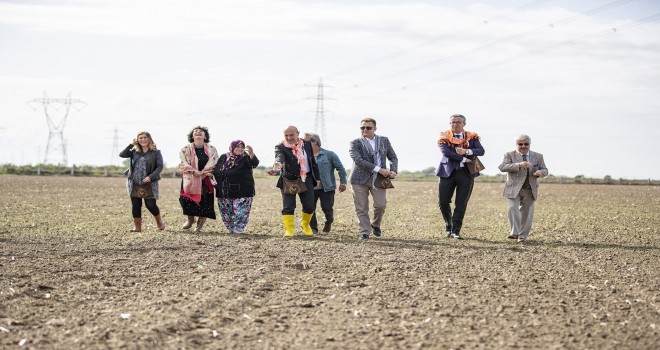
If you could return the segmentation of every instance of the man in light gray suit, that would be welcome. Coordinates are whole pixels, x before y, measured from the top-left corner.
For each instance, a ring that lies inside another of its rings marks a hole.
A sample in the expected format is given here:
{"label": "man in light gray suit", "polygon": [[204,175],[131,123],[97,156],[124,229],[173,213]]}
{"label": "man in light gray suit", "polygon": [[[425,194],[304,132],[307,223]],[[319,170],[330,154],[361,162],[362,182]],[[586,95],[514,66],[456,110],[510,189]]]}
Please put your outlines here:
{"label": "man in light gray suit", "polygon": [[[382,233],[380,227],[387,203],[386,196],[386,189],[376,188],[375,183],[377,174],[394,179],[397,174],[398,159],[387,137],[375,135],[376,127],[376,121],[371,118],[361,119],[361,137],[351,141],[349,153],[353,161],[353,168],[351,172],[350,179],[353,195],[354,204],[360,227],[360,240],[367,240],[372,230],[376,237],[380,237]],[[369,196],[370,192],[373,199],[374,215],[373,222],[370,222],[369,213]],[[386,166],[386,160],[390,160],[390,171]]]}
{"label": "man in light gray suit", "polygon": [[506,153],[502,162],[499,166],[500,171],[507,173],[507,180],[504,189],[504,197],[507,198],[508,210],[508,218],[511,228],[508,238],[515,239],[521,243],[526,241],[532,226],[532,222],[534,213],[535,201],[538,197],[538,178],[547,176],[548,172],[542,154],[536,152],[530,151],[531,139],[528,135],[523,134],[516,137],[515,139],[517,150]]}

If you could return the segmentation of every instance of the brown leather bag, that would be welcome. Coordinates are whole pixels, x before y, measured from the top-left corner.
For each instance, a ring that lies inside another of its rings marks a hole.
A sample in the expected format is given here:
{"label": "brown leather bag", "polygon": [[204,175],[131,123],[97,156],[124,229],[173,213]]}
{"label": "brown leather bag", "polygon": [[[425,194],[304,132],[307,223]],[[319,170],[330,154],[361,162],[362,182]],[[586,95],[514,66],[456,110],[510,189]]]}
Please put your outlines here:
{"label": "brown leather bag", "polygon": [[381,189],[387,189],[394,188],[393,184],[392,183],[392,179],[384,176],[379,173],[378,172],[376,178],[374,186]]}
{"label": "brown leather bag", "polygon": [[307,187],[300,177],[296,179],[292,180],[282,177],[283,182],[281,190],[283,194],[293,195],[306,192],[308,190]]}
{"label": "brown leather bag", "polygon": [[471,175],[473,175],[480,171],[485,169],[485,167],[479,159],[479,158],[475,156],[469,163],[464,163],[466,164]]}
{"label": "brown leather bag", "polygon": [[137,185],[133,182],[131,192],[131,197],[142,198],[154,198],[154,195],[152,190],[151,183],[147,183],[142,185]]}

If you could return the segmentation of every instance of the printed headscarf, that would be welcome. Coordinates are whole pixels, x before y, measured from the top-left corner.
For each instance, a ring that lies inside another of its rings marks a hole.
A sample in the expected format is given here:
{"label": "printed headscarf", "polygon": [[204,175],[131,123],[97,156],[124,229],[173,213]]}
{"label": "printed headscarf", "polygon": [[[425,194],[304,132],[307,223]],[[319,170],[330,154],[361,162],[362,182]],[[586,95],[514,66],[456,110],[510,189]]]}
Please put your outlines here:
{"label": "printed headscarf", "polygon": [[235,155],[233,151],[241,145],[245,148],[245,143],[241,140],[235,140],[230,143],[229,150],[226,154],[227,158],[221,168],[223,172],[235,166],[244,158],[245,154]]}

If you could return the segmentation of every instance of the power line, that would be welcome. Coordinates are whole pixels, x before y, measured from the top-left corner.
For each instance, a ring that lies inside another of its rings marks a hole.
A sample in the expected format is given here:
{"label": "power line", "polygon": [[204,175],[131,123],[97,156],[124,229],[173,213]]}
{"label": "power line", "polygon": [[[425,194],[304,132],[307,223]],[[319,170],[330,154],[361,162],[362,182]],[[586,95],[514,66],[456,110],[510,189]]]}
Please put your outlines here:
{"label": "power line", "polygon": [[[409,48],[405,49],[371,60],[340,71],[330,75],[330,77],[340,76],[363,68],[372,66],[375,64],[390,60],[394,58],[402,56],[419,48],[433,44],[441,39],[450,37],[463,32],[467,31],[472,28],[472,24],[471,26],[467,26],[433,38],[415,45]],[[502,17],[508,17],[507,14],[512,12],[527,9],[552,0],[537,0],[525,4],[507,11],[503,14],[499,14],[482,21],[483,24],[488,24],[493,21]]]}
{"label": "power line", "polygon": [[452,58],[460,57],[472,53],[526,36],[530,34],[554,28],[558,24],[567,24],[585,18],[582,16],[597,14],[633,1],[635,0],[618,0],[611,3],[583,12],[579,14],[570,16],[555,22],[550,23],[537,27],[533,29],[491,42],[468,50],[439,58],[423,64],[378,77],[355,84],[351,84],[352,87],[361,87],[372,83],[378,81],[398,76],[415,71],[421,70],[435,66],[440,63],[448,60]]}
{"label": "power line", "polygon": [[[413,86],[420,86],[426,83],[444,81],[457,78],[478,72],[487,70],[494,67],[512,63],[525,57],[540,54],[562,48],[567,46],[574,45],[582,41],[598,37],[614,34],[619,31],[624,30],[648,23],[660,20],[660,13],[659,13],[616,27],[585,35],[575,39],[565,41],[521,54],[508,57],[503,59],[478,66],[460,71],[429,79],[417,84],[408,84],[403,88],[409,88]],[[394,88],[387,91],[395,90]]]}
{"label": "power line", "polygon": [[[456,30],[444,35],[439,36],[415,45],[409,48],[392,53],[339,71],[330,75],[331,77],[343,75],[350,72],[404,55],[421,47],[429,45],[436,42],[441,39],[469,30],[472,26],[467,26],[461,29]],[[534,0],[489,18],[480,22],[487,24],[498,19],[508,17],[510,13],[535,7],[553,0]],[[253,98],[246,99],[225,105],[226,106],[250,105],[265,98],[280,95],[285,92],[289,92],[300,87],[300,85],[295,85],[287,88],[279,89],[277,93],[268,94]],[[259,107],[255,108],[252,106],[248,109],[240,111],[233,111],[222,113],[227,115],[246,114],[258,110],[262,110],[271,107],[275,107],[301,101],[298,99],[290,99],[276,104],[261,108]],[[188,117],[222,110],[223,106],[219,106],[186,113]]]}

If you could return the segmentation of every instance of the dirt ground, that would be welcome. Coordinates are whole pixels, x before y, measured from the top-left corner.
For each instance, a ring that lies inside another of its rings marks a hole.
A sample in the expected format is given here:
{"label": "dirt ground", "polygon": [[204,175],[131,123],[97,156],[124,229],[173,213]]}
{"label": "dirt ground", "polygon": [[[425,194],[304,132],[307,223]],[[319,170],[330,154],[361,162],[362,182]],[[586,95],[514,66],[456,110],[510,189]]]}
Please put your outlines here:
{"label": "dirt ground", "polygon": [[463,228],[464,240],[448,240],[442,235],[437,200],[437,182],[397,182],[389,193],[382,237],[359,243],[350,192],[337,194],[334,232],[312,238],[283,239],[280,215],[281,200],[273,179],[257,179],[257,193],[247,235],[229,235],[220,220],[210,223],[203,234],[195,234],[179,229],[185,220],[178,204],[178,179],[163,179],[159,204],[168,228],[159,232],[145,208],[145,233],[130,233],[131,215],[123,178],[97,178],[0,176],[0,349],[142,348],[295,349],[527,349],[660,349],[660,188],[648,186],[564,185],[542,184],[530,242],[522,246],[506,238],[508,227],[500,184],[476,183]]}

